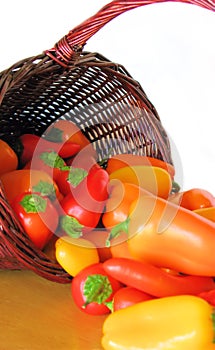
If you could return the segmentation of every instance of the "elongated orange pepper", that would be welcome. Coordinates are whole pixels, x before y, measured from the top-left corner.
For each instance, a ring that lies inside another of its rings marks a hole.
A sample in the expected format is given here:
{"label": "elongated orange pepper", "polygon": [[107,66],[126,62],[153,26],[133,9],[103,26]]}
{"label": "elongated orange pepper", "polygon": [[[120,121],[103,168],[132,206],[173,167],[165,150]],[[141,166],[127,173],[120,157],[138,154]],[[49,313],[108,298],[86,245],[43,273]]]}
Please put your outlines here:
{"label": "elongated orange pepper", "polygon": [[103,336],[101,342],[104,350],[117,350],[121,349],[126,350],[136,349],[141,350],[153,350],[161,349],[166,350],[170,349],[179,350],[215,350],[215,345],[213,342],[214,335],[213,326],[213,308],[204,300],[195,296],[182,295],[180,296],[175,296],[155,299],[138,303],[129,307],[114,312],[107,317],[103,324]]}
{"label": "elongated orange pepper", "polygon": [[215,223],[204,218],[193,212],[162,199],[151,196],[139,196],[139,199],[131,204],[130,212],[126,221],[115,228],[111,231],[110,239],[123,231],[128,233],[128,246],[132,256],[141,261],[145,261],[157,266],[168,268],[187,274],[205,276],[215,276],[215,256],[214,252],[215,240]]}

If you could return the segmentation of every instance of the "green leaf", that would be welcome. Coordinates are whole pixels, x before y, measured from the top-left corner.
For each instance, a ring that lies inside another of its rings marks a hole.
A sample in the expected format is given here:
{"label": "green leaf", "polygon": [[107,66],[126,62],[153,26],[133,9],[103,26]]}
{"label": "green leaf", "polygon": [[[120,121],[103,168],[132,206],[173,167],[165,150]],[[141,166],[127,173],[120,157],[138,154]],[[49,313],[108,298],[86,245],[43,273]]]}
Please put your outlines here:
{"label": "green leaf", "polygon": [[47,200],[36,194],[28,194],[24,196],[20,203],[20,204],[24,209],[26,213],[36,213],[45,212],[46,210],[47,204]]}

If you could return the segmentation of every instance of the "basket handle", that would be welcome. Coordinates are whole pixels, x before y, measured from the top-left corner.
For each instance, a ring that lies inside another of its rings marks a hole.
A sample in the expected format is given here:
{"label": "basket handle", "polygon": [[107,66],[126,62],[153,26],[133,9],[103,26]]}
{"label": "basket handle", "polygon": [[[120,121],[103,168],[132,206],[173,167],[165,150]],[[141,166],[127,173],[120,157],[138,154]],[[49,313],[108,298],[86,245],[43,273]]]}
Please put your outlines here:
{"label": "basket handle", "polygon": [[124,12],[134,9],[138,7],[155,3],[160,3],[169,1],[174,2],[179,2],[191,4],[199,6],[209,10],[215,11],[215,7],[214,0],[132,0],[134,1],[124,0],[125,1],[114,0],[102,8],[93,16],[89,18],[77,26],[55,44],[54,48],[48,50],[47,49],[45,53],[64,67],[67,67],[73,58],[74,54],[81,51],[86,42],[107,23]]}

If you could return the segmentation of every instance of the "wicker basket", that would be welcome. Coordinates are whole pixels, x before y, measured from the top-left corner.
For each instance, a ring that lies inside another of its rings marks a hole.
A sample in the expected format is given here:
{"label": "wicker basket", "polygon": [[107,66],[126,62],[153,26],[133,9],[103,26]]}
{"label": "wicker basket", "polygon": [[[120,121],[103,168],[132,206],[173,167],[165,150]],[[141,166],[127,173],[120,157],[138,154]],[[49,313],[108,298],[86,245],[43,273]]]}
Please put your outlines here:
{"label": "wicker basket", "polygon": [[[87,41],[92,36],[109,21],[126,11],[148,4],[161,2],[165,0],[149,0],[125,1],[114,1],[104,7],[96,14],[71,31],[64,37],[51,49],[37,56],[24,59],[6,70],[0,73],[0,117],[1,122],[0,137],[9,143],[13,148],[20,133],[33,133],[41,136],[49,125],[59,118],[69,119],[76,123],[87,137],[95,146],[101,159],[107,156],[111,148],[112,154],[127,152],[150,156],[172,163],[169,141],[156,110],[137,81],[133,79],[123,66],[112,62],[100,54],[83,51],[83,48]],[[53,263],[44,253],[36,248],[31,242],[16,218],[5,197],[3,190],[0,186],[0,269],[29,269],[34,271],[39,275],[53,281],[63,283],[69,282],[71,278],[57,263]],[[183,2],[195,4],[214,11],[213,0],[180,0]]]}

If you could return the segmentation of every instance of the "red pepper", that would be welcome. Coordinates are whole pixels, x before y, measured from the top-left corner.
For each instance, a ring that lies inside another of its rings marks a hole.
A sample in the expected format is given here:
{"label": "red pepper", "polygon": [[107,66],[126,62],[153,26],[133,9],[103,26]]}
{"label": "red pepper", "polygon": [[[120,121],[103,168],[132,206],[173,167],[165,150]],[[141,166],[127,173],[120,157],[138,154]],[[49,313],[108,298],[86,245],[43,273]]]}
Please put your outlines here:
{"label": "red pepper", "polygon": [[58,225],[58,215],[57,211],[55,207],[52,203],[49,198],[43,196],[39,193],[31,192],[24,192],[15,197],[11,205],[25,231],[37,248],[43,249],[45,245],[49,242]]}
{"label": "red pepper", "polygon": [[92,230],[98,225],[101,216],[101,212],[96,206],[94,210],[90,210],[85,207],[79,203],[77,199],[75,199],[71,193],[62,199],[60,203],[61,209],[61,216],[60,225],[62,230],[67,234],[75,238],[82,236],[82,234]]}
{"label": "red pepper", "polygon": [[[82,235],[83,232],[88,232],[95,228],[98,224],[102,215],[108,194],[107,188],[109,179],[109,177],[106,171],[98,166],[94,166],[89,172],[87,176],[82,179],[82,181],[72,188],[72,191],[66,195],[60,204],[61,206],[62,214],[61,227],[67,234],[78,236]],[[58,181],[59,185],[59,183],[59,176]]]}
{"label": "red pepper", "polygon": [[79,185],[82,181],[87,175],[87,171],[81,168],[77,168],[66,166],[61,169],[61,170],[58,177],[57,176],[56,182],[61,193],[65,196],[73,191],[74,188],[79,186]]}
{"label": "red pepper", "polygon": [[80,145],[80,149],[84,151],[86,151],[87,149],[88,154],[94,154],[95,156],[96,152],[92,144],[88,138],[86,137],[82,131],[76,124],[69,120],[58,119],[58,120],[51,124],[48,128],[45,133],[45,138],[51,141],[63,142],[67,141]]}
{"label": "red pepper", "polygon": [[108,306],[115,292],[121,288],[121,284],[110,276],[104,271],[102,263],[97,263],[88,266],[83,269],[77,274],[74,277],[72,281],[71,288],[73,299],[78,308],[84,312],[88,314],[95,315],[101,315],[110,313],[110,309]]}
{"label": "red pepper", "polygon": [[213,289],[208,291],[202,292],[198,295],[201,298],[205,300],[211,305],[215,307],[215,289]]}
{"label": "red pepper", "polygon": [[125,308],[143,301],[151,300],[155,298],[155,297],[149,294],[139,290],[133,287],[122,287],[113,295],[112,310],[115,311]]}
{"label": "red pepper", "polygon": [[95,208],[95,201],[100,203],[104,205],[108,197],[108,189],[109,177],[108,173],[97,164],[96,164],[88,171],[83,168],[77,167],[72,166],[63,168],[56,182],[59,188],[60,192],[66,195],[70,193],[77,199],[80,204],[86,207],[90,210],[92,204],[92,208]]}
{"label": "red pepper", "polygon": [[65,161],[56,152],[52,150],[47,150],[35,155],[24,167],[24,169],[34,169],[38,170],[43,171],[50,175],[56,183],[58,177],[60,174],[62,170],[66,165]]}
{"label": "red pepper", "polygon": [[110,258],[103,263],[104,270],[111,276],[124,284],[138,289],[156,297],[164,297],[184,294],[197,295],[201,292],[210,290],[215,288],[215,283],[212,277],[207,277],[187,275],[173,275],[160,268],[150,264],[131,259],[123,258]]}
{"label": "red pepper", "polygon": [[58,153],[59,156],[63,158],[67,158],[72,156],[76,154],[80,149],[80,145],[77,144],[69,141],[63,142],[55,142],[49,141],[37,135],[31,134],[22,134],[19,139],[21,142],[23,149],[21,156],[21,164],[24,165],[29,161],[31,160],[35,152],[37,154],[47,150],[52,150]]}

